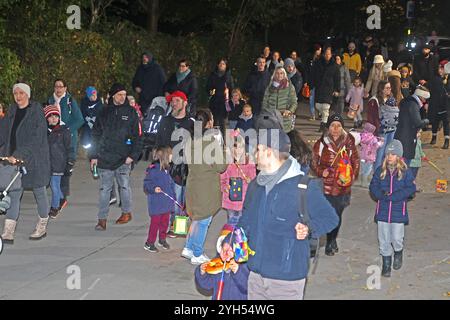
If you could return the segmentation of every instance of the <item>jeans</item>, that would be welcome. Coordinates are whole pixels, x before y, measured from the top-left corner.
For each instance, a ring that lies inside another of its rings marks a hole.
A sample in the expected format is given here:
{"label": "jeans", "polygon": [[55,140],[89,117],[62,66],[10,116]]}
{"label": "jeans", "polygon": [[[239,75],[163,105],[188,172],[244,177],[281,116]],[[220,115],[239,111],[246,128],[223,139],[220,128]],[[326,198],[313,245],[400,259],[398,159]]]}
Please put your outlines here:
{"label": "jeans", "polygon": [[311,116],[315,116],[315,90],[314,88],[310,90],[310,96],[309,100],[310,110]]}
{"label": "jeans", "polygon": [[159,241],[161,242],[165,240],[166,239],[167,231],[169,224],[170,217],[170,213],[164,213],[166,214],[154,215],[150,216],[151,220],[147,241],[147,243],[152,244],[154,244],[156,240],[159,231]]}
{"label": "jeans", "polygon": [[212,216],[202,220],[194,220],[192,221],[185,246],[185,248],[192,250],[195,257],[198,257],[202,255],[204,250],[204,243],[206,239],[208,229],[210,224],[212,220]]}
{"label": "jeans", "polygon": [[51,204],[51,208],[58,208],[60,204],[60,200],[64,198],[64,196],[61,190],[61,180],[62,176],[57,175],[53,175],[51,178],[50,186],[51,186],[52,193]]}
{"label": "jeans", "polygon": [[394,249],[394,251],[398,252],[403,250],[404,230],[404,223],[389,223],[378,221],[378,236],[380,252],[381,256],[392,256],[393,252],[392,251],[392,246]]}
{"label": "jeans", "polygon": [[327,123],[330,111],[330,109],[331,105],[327,103],[316,103],[316,109],[321,113],[322,117],[322,123]]}
{"label": "jeans", "polygon": [[361,163],[361,167],[360,172],[361,176],[369,176],[371,174],[373,167],[374,163],[373,162],[369,162],[362,160],[361,159],[360,165]]}
{"label": "jeans", "polygon": [[[176,183],[174,183],[175,187],[175,198],[177,202],[183,206],[184,206],[185,200],[185,186],[181,186]],[[174,211],[171,212],[170,217],[169,225],[168,229],[172,225],[175,219],[175,215],[184,215],[179,207],[179,206],[174,203]]]}
{"label": "jeans", "polygon": [[227,224],[234,226],[236,226],[238,223],[242,215],[242,211],[228,210],[227,209],[227,213],[228,219]]}
{"label": "jeans", "polygon": [[251,271],[249,275],[248,284],[248,300],[303,300],[306,281],[306,279],[294,280],[286,281],[288,280],[281,280],[265,278],[259,274]]}
{"label": "jeans", "polygon": [[354,122],[361,121],[361,122],[363,121],[361,107],[360,107],[356,113],[356,115],[354,119]]}
{"label": "jeans", "polygon": [[385,150],[387,145],[394,139],[395,131],[394,131],[383,134],[379,134],[381,135],[379,136],[384,138],[384,143],[379,149],[378,147],[376,159],[374,165],[374,170],[375,170],[382,165],[383,160],[385,156]]}
{"label": "jeans", "polygon": [[98,219],[107,219],[109,211],[109,205],[114,178],[115,178],[119,186],[120,193],[123,213],[130,213],[132,210],[132,196],[130,184],[130,179],[131,165],[124,164],[115,170],[101,169],[100,167],[98,170],[100,178],[100,184],[99,207]]}
{"label": "jeans", "polygon": [[[37,206],[38,214],[40,218],[48,218],[49,208],[46,187],[40,187],[38,188],[34,188],[33,191]],[[11,205],[6,214],[6,218],[17,221],[19,216],[20,208],[20,203],[23,193],[23,189],[12,191],[8,194],[11,198]]]}

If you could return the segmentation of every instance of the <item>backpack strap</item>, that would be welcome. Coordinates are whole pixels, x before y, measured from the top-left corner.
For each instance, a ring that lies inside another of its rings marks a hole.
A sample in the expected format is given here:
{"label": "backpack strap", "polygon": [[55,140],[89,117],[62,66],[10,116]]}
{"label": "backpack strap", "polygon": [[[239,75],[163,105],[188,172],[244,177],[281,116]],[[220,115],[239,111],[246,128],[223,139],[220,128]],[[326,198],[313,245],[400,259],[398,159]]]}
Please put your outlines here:
{"label": "backpack strap", "polygon": [[309,183],[311,179],[308,175],[304,175],[300,177],[300,178],[298,186],[300,195],[299,196],[299,215],[301,219],[303,224],[307,225],[311,234],[311,229],[310,216],[307,207],[307,197],[306,195]]}

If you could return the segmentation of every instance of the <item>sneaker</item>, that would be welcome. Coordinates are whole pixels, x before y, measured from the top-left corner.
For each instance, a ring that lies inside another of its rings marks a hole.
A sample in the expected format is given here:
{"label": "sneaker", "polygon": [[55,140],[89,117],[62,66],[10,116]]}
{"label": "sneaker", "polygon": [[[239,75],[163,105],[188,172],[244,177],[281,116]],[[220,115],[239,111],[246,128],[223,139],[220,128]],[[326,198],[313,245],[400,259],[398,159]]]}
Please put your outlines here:
{"label": "sneaker", "polygon": [[60,200],[60,205],[58,209],[60,211],[65,208],[68,204],[68,202],[66,198],[64,198]]}
{"label": "sneaker", "polygon": [[181,254],[181,256],[189,260],[190,260],[194,257],[193,252],[191,249],[185,248],[184,248]]}
{"label": "sneaker", "polygon": [[109,204],[109,205],[113,205],[117,203],[117,199],[118,198],[114,197],[110,199]]}
{"label": "sneaker", "polygon": [[48,214],[51,219],[56,219],[59,215],[61,213],[59,209],[57,208],[51,208],[49,214]]}
{"label": "sneaker", "polygon": [[315,116],[312,116],[307,120],[311,121],[315,121],[316,120]]}
{"label": "sneaker", "polygon": [[167,233],[167,237],[172,238],[178,238],[178,235],[176,234],[171,230]]}
{"label": "sneaker", "polygon": [[161,247],[165,250],[169,250],[170,249],[170,245],[168,244],[166,240],[162,241],[158,241],[157,245]]}
{"label": "sneaker", "polygon": [[211,259],[204,254],[200,255],[202,256],[197,257],[193,256],[191,259],[191,264],[196,265],[200,265],[204,263],[209,262]]}
{"label": "sneaker", "polygon": [[159,252],[159,251],[153,243],[148,243],[146,242],[144,246],[144,249],[150,252],[154,252],[155,253]]}

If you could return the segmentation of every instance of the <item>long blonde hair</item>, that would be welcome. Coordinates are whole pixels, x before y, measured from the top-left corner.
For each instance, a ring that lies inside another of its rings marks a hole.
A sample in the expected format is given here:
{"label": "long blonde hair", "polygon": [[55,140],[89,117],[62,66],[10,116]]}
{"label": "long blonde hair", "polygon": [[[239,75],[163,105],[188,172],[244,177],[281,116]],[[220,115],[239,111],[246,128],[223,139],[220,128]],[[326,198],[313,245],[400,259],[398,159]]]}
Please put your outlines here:
{"label": "long blonde hair", "polygon": [[[398,180],[401,180],[403,176],[404,172],[406,172],[407,168],[408,168],[406,164],[403,160],[402,158],[398,157],[396,165],[396,169],[398,176]],[[382,164],[382,168],[380,176],[381,179],[384,179],[386,177],[387,171],[387,158],[386,156]]]}

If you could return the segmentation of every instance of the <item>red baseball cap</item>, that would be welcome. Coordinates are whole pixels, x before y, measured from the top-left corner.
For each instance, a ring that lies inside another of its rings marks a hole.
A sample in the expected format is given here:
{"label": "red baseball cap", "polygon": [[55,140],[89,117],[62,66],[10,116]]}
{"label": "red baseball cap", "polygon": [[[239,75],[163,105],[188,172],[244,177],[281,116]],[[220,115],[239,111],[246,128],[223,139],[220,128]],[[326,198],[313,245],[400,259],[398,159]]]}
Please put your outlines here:
{"label": "red baseball cap", "polygon": [[166,100],[169,104],[172,100],[172,98],[177,97],[178,97],[185,101],[186,102],[188,101],[187,97],[185,93],[181,91],[176,91],[166,97]]}

